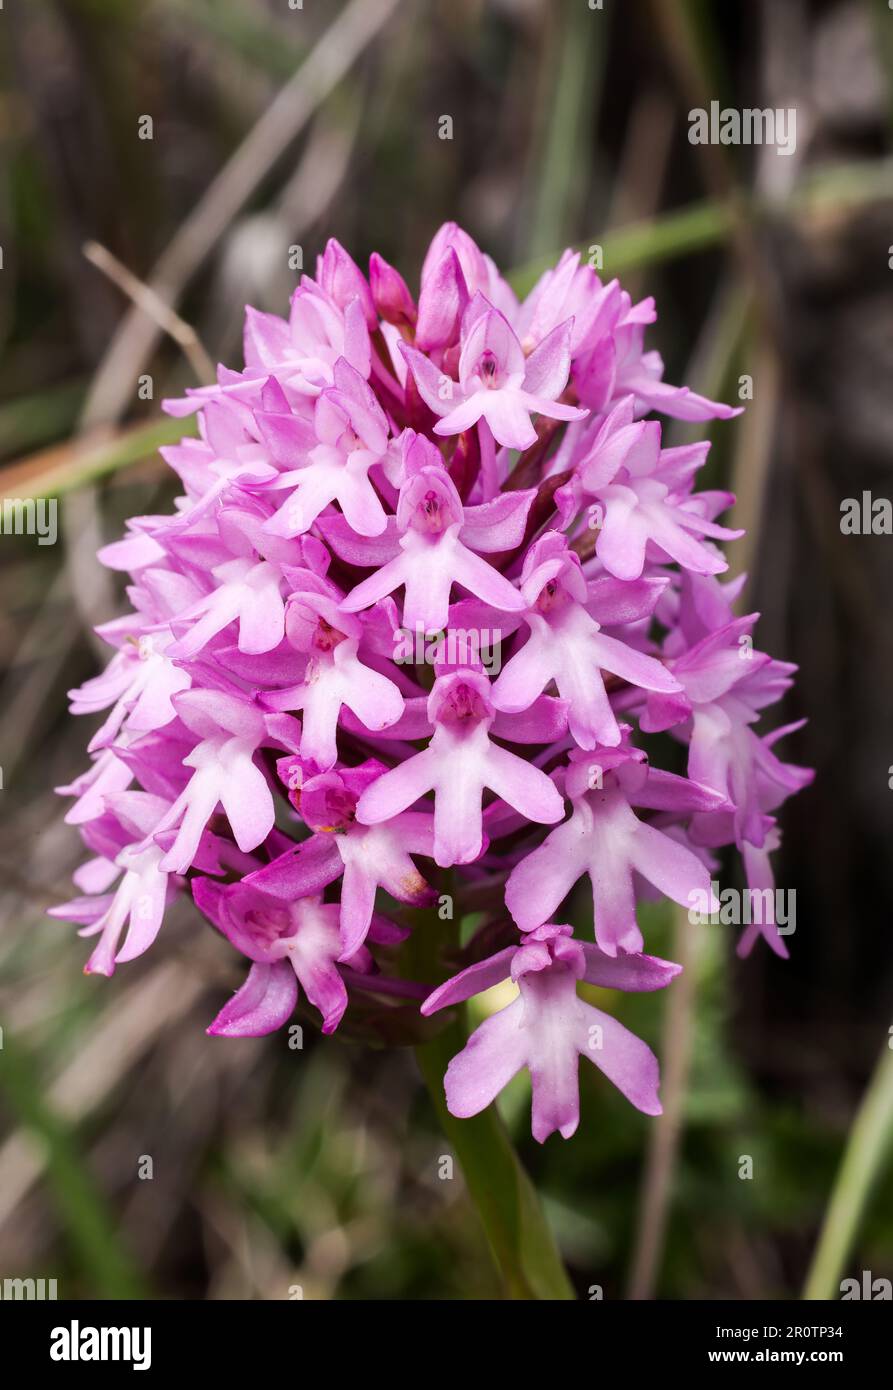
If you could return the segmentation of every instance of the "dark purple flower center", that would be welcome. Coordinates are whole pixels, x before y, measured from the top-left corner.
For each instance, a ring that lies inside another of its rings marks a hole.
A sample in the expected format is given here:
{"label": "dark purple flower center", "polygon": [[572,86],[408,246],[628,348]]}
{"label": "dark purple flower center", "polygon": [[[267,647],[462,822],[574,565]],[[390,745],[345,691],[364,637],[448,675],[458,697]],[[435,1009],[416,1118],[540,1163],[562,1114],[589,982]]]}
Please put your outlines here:
{"label": "dark purple flower center", "polygon": [[478,369],[481,380],[484,386],[489,389],[497,388],[498,383],[498,362],[493,352],[487,348],[482,354],[479,360]]}
{"label": "dark purple flower center", "polygon": [[461,727],[476,724],[489,717],[490,712],[477,690],[463,682],[454,687],[450,692],[441,710],[439,718],[442,723]]}
{"label": "dark purple flower center", "polygon": [[543,587],[534,605],[537,612],[544,615],[554,611],[562,606],[567,599],[567,595],[559,580],[555,578],[548,581]]}
{"label": "dark purple flower center", "polygon": [[419,529],[435,535],[441,533],[444,529],[446,522],[443,505],[443,500],[436,490],[430,489],[425,494],[417,508],[417,520],[419,524]]}
{"label": "dark purple flower center", "polygon": [[332,626],[324,619],[319,617],[312,642],[314,650],[323,654],[331,652],[345,638],[344,634]]}

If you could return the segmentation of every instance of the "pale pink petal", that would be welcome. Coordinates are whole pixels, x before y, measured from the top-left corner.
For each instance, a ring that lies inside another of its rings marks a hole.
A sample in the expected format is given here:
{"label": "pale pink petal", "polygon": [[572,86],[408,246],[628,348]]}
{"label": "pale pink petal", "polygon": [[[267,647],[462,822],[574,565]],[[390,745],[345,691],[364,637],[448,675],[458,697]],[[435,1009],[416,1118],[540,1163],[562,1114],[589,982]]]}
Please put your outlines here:
{"label": "pale pink petal", "polygon": [[539,696],[554,676],[555,658],[551,643],[544,641],[538,632],[532,632],[523,647],[513,655],[497,678],[492,691],[492,699],[497,708],[508,712],[524,710]]}
{"label": "pale pink petal", "polygon": [[536,347],[527,360],[524,387],[526,391],[554,400],[564,390],[569,376],[571,359],[570,345],[573,320],[569,319],[554,328]]}
{"label": "pale pink petal", "polygon": [[662,1113],[658,1092],[660,1078],[658,1062],[650,1048],[615,1019],[579,1000],[579,1018],[576,1035],[577,1046],[580,1054],[595,1064],[635,1107],[646,1114],[654,1116]]}
{"label": "pale pink petal", "polygon": [[481,408],[478,414],[483,413],[497,443],[510,448],[524,450],[536,442],[537,435],[530,418],[530,413],[520,392],[508,388],[480,393]]}
{"label": "pale pink petal", "polygon": [[438,776],[438,760],[436,754],[429,748],[411,757],[407,761],[388,771],[364,791],[357,804],[356,815],[361,824],[375,824],[385,821],[407,809],[417,800],[433,788]]}
{"label": "pale pink petal", "polygon": [[705,894],[712,900],[709,871],[698,857],[685,847],[649,824],[640,821],[630,848],[630,861],[637,871],[664,894],[681,905],[688,907],[700,899],[695,895]]}
{"label": "pale pink petal", "polygon": [[[453,579],[482,601],[498,609],[520,612],[527,606],[523,597],[510,581],[485,560],[459,544],[453,552]],[[448,615],[444,614],[444,624]]]}
{"label": "pale pink petal", "polygon": [[435,989],[421,1005],[422,1014],[427,1016],[441,1009],[461,1002],[498,984],[509,977],[512,958],[518,948],[511,946],[484,960],[471,965]]}
{"label": "pale pink petal", "polygon": [[557,908],[588,867],[589,845],[585,825],[581,817],[575,815],[567,822],[551,832],[542,845],[517,864],[508,878],[505,897],[506,905],[518,926],[527,932],[553,919]]}
{"label": "pale pink petal", "polygon": [[445,1090],[448,1109],[457,1118],[467,1118],[477,1114],[490,1103],[526,1063],[526,1042],[523,1026],[523,1002],[519,999],[487,1019],[472,1035],[465,1047],[450,1063],[445,1076]]}
{"label": "pale pink petal", "polygon": [[228,763],[224,775],[220,778],[219,796],[239,848],[246,852],[254,849],[264,841],[275,823],[275,810],[272,795],[264,775],[254,764],[248,752],[233,757]]}
{"label": "pale pink petal", "polygon": [[683,970],[680,965],[645,954],[624,954],[613,957],[609,956],[592,943],[585,942],[581,944],[586,964],[584,979],[588,982],[602,987],[632,992],[651,991],[665,987]]}
{"label": "pale pink petal", "polygon": [[507,750],[491,744],[487,756],[485,773],[486,785],[499,796],[528,819],[539,823],[550,824],[560,820],[564,814],[564,802],[551,779],[539,769]]}

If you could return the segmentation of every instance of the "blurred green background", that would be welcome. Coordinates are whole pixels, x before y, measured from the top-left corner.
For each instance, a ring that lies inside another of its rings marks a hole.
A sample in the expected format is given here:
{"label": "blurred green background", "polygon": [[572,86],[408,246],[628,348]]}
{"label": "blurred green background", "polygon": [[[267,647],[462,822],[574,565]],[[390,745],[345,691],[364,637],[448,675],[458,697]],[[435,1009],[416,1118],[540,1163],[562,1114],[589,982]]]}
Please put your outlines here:
{"label": "blurred green background", "polygon": [[[284,311],[300,246],[306,270],[332,234],[362,262],[376,248],[414,282],[427,242],[442,220],[459,220],[523,287],[566,243],[603,246],[605,279],[619,274],[634,296],[655,293],[668,378],[732,400],[745,373],[754,395],[742,420],[717,426],[707,485],[731,485],[748,538],[732,547],[732,571],[751,570],[747,604],[764,612],[757,643],[802,669],[777,722],[810,717],[785,754],[819,769],[815,786],[786,808],[777,882],[798,895],[789,964],[761,952],[740,964],[727,930],[682,925],[660,907],[643,909],[649,950],[688,962],[686,991],[608,1002],[662,1054],[669,1113],[658,1126],[638,1114],[590,1067],[582,1071],[583,1119],[575,1140],[532,1143],[523,1078],[499,1104],[540,1193],[580,1297],[799,1298],[853,1120],[893,1022],[891,729],[893,539],[839,534],[841,499],[889,492],[893,438],[893,165],[893,15],[884,0],[603,0],[353,0],[153,0],[6,0],[0,15],[0,496],[60,494],[61,539],[53,548],[5,535],[0,542],[0,809],[0,1277],[57,1277],[60,1297],[275,1298],[497,1298],[501,1287],[460,1173],[442,1177],[449,1152],[409,1049],[374,1050],[337,1037],[220,1042],[203,1031],[238,978],[238,960],[185,903],[171,913],[156,949],[109,980],[83,977],[84,943],[43,911],[66,897],[81,847],[50,790],[83,769],[88,721],[67,718],[65,691],[95,672],[101,652],[90,628],[120,609],[121,589],[93,558],[129,514],[164,510],[174,491],[154,448],[180,431],[158,407],[216,359],[237,366],[243,304]],[[825,1283],[862,1270],[893,1278],[889,1061],[860,1120],[842,1203],[843,1236],[826,1247]],[[687,112],[714,99],[735,107],[797,107],[797,151],[690,145]],[[692,437],[692,426],[669,425],[671,443]],[[160,300],[180,317],[159,330]],[[151,287],[148,316],[128,304]]]}

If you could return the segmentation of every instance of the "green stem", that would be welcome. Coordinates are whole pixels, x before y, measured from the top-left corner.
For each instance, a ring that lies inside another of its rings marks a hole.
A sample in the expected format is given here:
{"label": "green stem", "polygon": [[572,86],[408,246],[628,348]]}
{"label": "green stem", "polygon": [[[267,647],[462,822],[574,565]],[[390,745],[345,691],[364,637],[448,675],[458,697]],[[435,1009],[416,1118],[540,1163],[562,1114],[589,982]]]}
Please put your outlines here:
{"label": "green stem", "polygon": [[121,1243],[113,1220],[85,1162],[72,1129],[44,1100],[30,1058],[19,1043],[14,1044],[6,1028],[0,1050],[0,1086],[24,1126],[32,1133],[43,1149],[48,1181],[59,1209],[66,1234],[79,1253],[81,1263],[92,1279],[94,1296],[110,1298],[146,1298],[147,1290],[131,1258]]}
{"label": "green stem", "polygon": [[5,455],[20,457],[25,451],[38,448],[53,440],[61,438],[73,426],[83,402],[86,386],[82,379],[76,378],[8,401],[0,406],[0,444]]}
{"label": "green stem", "polygon": [[[651,266],[721,244],[730,236],[743,213],[754,220],[793,215],[808,215],[890,196],[891,163],[859,161],[836,165],[805,178],[783,201],[769,201],[753,195],[736,199],[703,201],[622,227],[603,236],[602,242],[605,280],[645,266]],[[554,254],[513,270],[508,277],[518,296],[527,294],[541,273],[554,263]],[[578,247],[586,256],[588,246]]]}
{"label": "green stem", "polygon": [[61,456],[61,461],[41,471],[26,466],[35,460],[24,460],[3,471],[3,495],[7,497],[58,497],[99,480],[154,455],[160,447],[178,442],[182,437],[195,435],[197,431],[195,417],[179,418],[160,417],[121,431],[108,438],[75,440],[67,451],[53,450]]}
{"label": "green stem", "polygon": [[566,240],[566,228],[573,225],[581,194],[587,186],[592,162],[590,144],[591,115],[601,83],[605,46],[601,38],[602,26],[593,24],[585,6],[570,6],[563,13],[563,29],[552,45],[548,89],[543,116],[544,135],[532,170],[534,197],[527,251],[530,256],[549,255]]}
{"label": "green stem", "polygon": [[854,1242],[872,1188],[878,1177],[893,1140],[893,1049],[890,1038],[885,1046],[860,1107],[853,1121],[802,1297],[807,1300],[826,1300],[838,1297],[841,1274]]}
{"label": "green stem", "polygon": [[[459,1119],[450,1114],[445,1104],[444,1077],[449,1061],[465,1046],[468,1036],[464,1007],[454,1010],[452,1020],[433,1037],[415,1048],[417,1060],[442,1128],[461,1165],[469,1194],[487,1237],[508,1298],[515,1299],[570,1300],[575,1296],[536,1190],[522,1165],[494,1103],[473,1118]],[[419,911],[409,915],[414,918],[414,931],[404,947],[403,965],[410,976],[433,983],[443,978],[441,949],[458,936],[459,922],[430,921],[431,912]],[[452,876],[447,877],[445,886],[452,890]]]}
{"label": "green stem", "polygon": [[459,1017],[432,1040],[416,1048],[417,1059],[445,1135],[455,1151],[464,1172],[468,1192],[481,1220],[509,1299],[569,1300],[575,1296],[536,1190],[522,1165],[494,1104],[470,1119],[455,1119],[445,1106],[443,1077],[449,1061],[464,1046],[468,1035]]}

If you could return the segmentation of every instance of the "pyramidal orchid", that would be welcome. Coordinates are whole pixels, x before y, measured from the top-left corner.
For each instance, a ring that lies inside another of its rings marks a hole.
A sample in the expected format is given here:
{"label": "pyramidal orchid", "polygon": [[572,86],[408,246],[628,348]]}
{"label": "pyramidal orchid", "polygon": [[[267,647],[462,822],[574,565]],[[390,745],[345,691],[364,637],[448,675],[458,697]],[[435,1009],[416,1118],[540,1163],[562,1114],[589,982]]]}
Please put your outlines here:
{"label": "pyramidal orchid", "polygon": [[[709,445],[666,446],[660,418],[727,419],[737,411],[664,381],[661,358],[644,340],[656,313],[567,251],[521,302],[491,260],[455,223],[438,230],[423,263],[418,293],[377,253],[365,273],[334,240],[294,291],[287,316],[246,311],[243,364],[166,407],[197,431],[163,452],[181,487],[172,514],[135,517],[99,554],[109,568],[129,573],[128,612],[98,630],[113,651],[107,670],[71,693],[73,713],[99,717],[85,771],[64,789],[89,855],[75,877],[78,896],[52,910],[94,941],[87,970],[107,976],[154,944],[170,904],[183,897],[234,951],[233,987],[207,1031],[226,1038],[265,1035],[298,1016],[316,1018],[327,1035],[355,1012],[354,1034],[387,1037],[390,1016],[420,1040],[442,1014],[499,985],[513,994],[470,1035],[445,1072],[446,1105],[456,1118],[478,1114],[518,1072],[530,1074],[533,1136],[571,1135],[579,1124],[581,1057],[647,1116],[660,1113],[658,1062],[648,1046],[585,995],[590,986],[622,993],[666,988],[680,967],[647,954],[636,905],[655,895],[712,909],[716,850],[735,846],[753,889],[772,887],[780,804],[811,777],[774,750],[791,725],[766,733],[759,721],[790,686],[794,669],[753,648],[754,617],[733,612],[741,580],[725,581],[721,541],[739,534],[721,522],[732,495],[696,486]],[[738,949],[788,950],[771,925],[748,925]],[[591,930],[565,925],[573,892],[593,910]],[[475,931],[459,936],[459,919],[474,912]]]}

